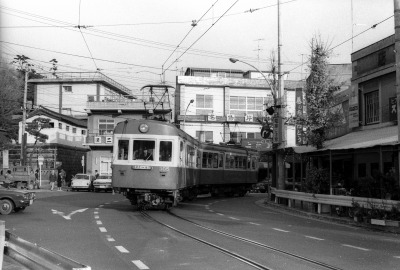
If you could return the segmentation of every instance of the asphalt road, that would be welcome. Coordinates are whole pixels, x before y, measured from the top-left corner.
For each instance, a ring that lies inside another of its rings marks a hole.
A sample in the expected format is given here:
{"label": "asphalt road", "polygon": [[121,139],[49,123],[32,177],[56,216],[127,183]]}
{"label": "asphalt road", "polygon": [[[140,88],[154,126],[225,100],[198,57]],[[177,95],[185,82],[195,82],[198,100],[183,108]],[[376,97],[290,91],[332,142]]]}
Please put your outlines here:
{"label": "asphalt road", "polygon": [[96,269],[256,269],[215,248],[220,247],[241,255],[272,269],[327,269],[275,251],[278,250],[327,264],[338,269],[399,269],[400,261],[400,240],[398,235],[368,231],[364,229],[307,219],[277,212],[273,208],[263,207],[255,203],[266,196],[262,194],[250,194],[240,198],[216,198],[204,197],[192,202],[182,203],[170,212],[202,225],[261,243],[277,250],[262,248],[235,240],[200,227],[159,210],[146,211],[150,216],[176,229],[208,242],[217,247],[212,247],[153,221],[134,209],[121,194],[81,192],[53,192],[37,192],[38,199],[23,212],[0,217],[6,224],[6,229],[22,238]]}

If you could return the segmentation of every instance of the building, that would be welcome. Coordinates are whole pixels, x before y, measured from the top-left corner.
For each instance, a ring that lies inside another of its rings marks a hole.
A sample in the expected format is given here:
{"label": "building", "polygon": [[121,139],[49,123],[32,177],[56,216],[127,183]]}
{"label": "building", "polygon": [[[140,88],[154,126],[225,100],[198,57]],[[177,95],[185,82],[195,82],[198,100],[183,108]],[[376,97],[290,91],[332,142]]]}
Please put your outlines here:
{"label": "building", "polygon": [[58,73],[55,75],[50,74],[46,77],[38,79],[31,79],[27,82],[34,87],[34,104],[43,106],[58,113],[69,115],[76,117],[86,118],[87,116],[85,109],[88,101],[103,101],[105,97],[112,100],[117,99],[136,99],[128,88],[113,80],[100,72],[72,72],[68,73]]}
{"label": "building", "polygon": [[[51,170],[61,166],[67,173],[67,180],[70,180],[73,174],[80,173],[84,170],[85,163],[81,163],[85,158],[89,148],[83,145],[84,140],[87,135],[87,122],[83,119],[77,119],[73,117],[55,112],[42,106],[41,106],[29,114],[26,121],[27,127],[37,118],[49,119],[49,127],[41,129],[40,133],[47,135],[48,138],[43,142],[38,142],[33,135],[27,133],[27,147],[26,151],[28,164],[33,169],[38,168],[38,156],[43,156],[44,160],[42,168],[42,176],[46,180]],[[21,148],[15,147],[9,150],[9,157],[10,167],[19,165]],[[19,136],[19,144],[22,140],[22,124],[20,121]]]}
{"label": "building", "polygon": [[174,88],[167,85],[145,85],[140,91],[148,93],[140,99],[132,99],[118,98],[112,95],[100,95],[94,100],[88,100],[85,107],[88,115],[87,124],[88,122],[88,132],[83,145],[89,147],[90,151],[87,156],[87,173],[94,174],[95,169],[101,174],[110,174],[113,154],[113,134],[114,128],[119,122],[134,119],[155,119],[171,121],[172,111],[169,98],[169,89]]}
{"label": "building", "polygon": [[352,54],[352,66],[351,87],[340,92],[337,104],[343,107],[344,120],[343,127],[330,133],[330,140],[326,141],[323,149],[318,149],[308,146],[303,146],[287,149],[288,156],[292,156],[295,170],[285,181],[284,190],[300,190],[304,187],[303,182],[307,178],[307,169],[311,166],[325,171],[327,175],[325,187],[321,192],[325,194],[336,195],[339,190],[351,190],[353,195],[358,197],[371,198],[382,200],[386,199],[385,204],[391,205],[393,200],[400,201],[399,164],[396,89],[396,78],[395,55],[394,49],[395,39],[393,35],[357,51]]}
{"label": "building", "polygon": [[[271,123],[266,109],[274,104],[270,86],[264,78],[260,79],[259,72],[250,71],[198,68],[188,68],[183,76],[177,76],[175,99],[175,120],[185,132],[201,141],[217,143],[235,143],[264,150],[271,149],[272,145],[271,138],[261,138],[262,123],[267,117]],[[304,83],[285,80],[285,96],[283,100],[287,101],[285,108],[286,114],[284,130],[284,144],[289,145],[295,145],[294,124],[291,120],[294,115],[295,93],[296,88],[301,88]]]}

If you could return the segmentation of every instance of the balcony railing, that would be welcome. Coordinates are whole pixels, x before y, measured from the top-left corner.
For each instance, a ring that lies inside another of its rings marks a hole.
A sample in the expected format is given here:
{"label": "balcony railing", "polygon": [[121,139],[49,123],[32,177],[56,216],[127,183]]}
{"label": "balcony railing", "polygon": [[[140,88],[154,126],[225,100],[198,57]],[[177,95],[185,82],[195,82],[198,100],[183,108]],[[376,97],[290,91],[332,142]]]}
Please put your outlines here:
{"label": "balcony railing", "polygon": [[[170,110],[170,103],[168,102],[150,101],[148,102],[140,100],[136,100],[128,99],[123,96],[99,96],[99,101],[97,100],[87,101],[87,109],[119,109],[142,110]],[[90,98],[95,99],[97,96],[90,96]]]}

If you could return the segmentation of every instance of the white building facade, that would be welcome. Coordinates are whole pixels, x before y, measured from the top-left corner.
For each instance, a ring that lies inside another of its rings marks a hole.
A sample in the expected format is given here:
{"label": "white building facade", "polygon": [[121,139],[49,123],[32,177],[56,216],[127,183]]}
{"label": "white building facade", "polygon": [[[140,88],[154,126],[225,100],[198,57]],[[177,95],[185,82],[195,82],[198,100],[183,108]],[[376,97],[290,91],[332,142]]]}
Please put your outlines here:
{"label": "white building facade", "polygon": [[[252,79],[246,78],[251,72],[225,70],[195,69],[190,68],[185,72],[186,76],[178,76],[175,97],[175,118],[182,129],[190,135],[202,141],[216,143],[233,143],[245,145],[250,141],[256,141],[260,151],[272,147],[272,138],[261,138],[261,123],[266,117],[270,117],[265,109],[273,105],[273,97],[268,83],[263,79]],[[291,88],[285,87],[284,95],[285,105],[285,116],[288,120],[284,126],[282,135],[285,146],[295,146],[295,128],[290,118],[295,115],[295,89],[300,83],[290,82]]]}

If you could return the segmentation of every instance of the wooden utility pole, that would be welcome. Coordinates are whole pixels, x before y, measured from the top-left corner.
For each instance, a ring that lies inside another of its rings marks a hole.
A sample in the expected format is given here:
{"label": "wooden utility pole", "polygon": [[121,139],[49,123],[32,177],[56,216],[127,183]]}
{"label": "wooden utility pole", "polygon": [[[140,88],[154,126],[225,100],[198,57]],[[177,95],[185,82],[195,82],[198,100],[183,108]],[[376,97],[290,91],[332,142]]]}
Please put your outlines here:
{"label": "wooden utility pole", "polygon": [[[397,109],[397,114],[398,136],[398,142],[400,142],[400,114],[399,110],[400,106],[400,0],[394,0],[394,12],[395,34],[395,50],[396,72],[396,93],[397,101],[396,99]],[[398,168],[400,168],[400,151],[398,149],[398,166],[399,164]],[[399,184],[400,182],[400,169],[398,170]]]}
{"label": "wooden utility pole", "polygon": [[28,77],[29,71],[28,67],[25,67],[25,82],[24,89],[23,106],[22,110],[23,110],[22,126],[21,137],[21,164],[22,166],[26,165],[26,137],[25,133],[26,125],[26,120],[27,100],[27,95],[28,81]]}

